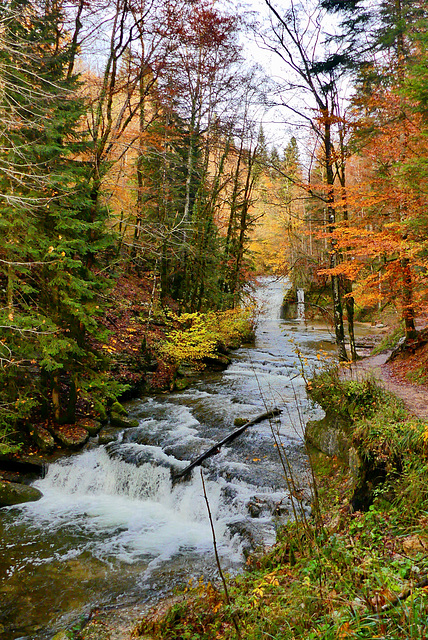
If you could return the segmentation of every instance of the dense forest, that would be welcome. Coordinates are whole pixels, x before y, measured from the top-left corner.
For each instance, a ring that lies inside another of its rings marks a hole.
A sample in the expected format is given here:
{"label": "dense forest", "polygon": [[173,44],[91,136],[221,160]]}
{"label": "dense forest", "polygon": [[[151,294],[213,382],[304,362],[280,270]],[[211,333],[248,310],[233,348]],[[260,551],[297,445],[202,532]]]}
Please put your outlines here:
{"label": "dense forest", "polygon": [[[31,431],[33,423],[72,424],[83,417],[101,415],[127,388],[126,375],[116,375],[114,336],[120,319],[126,316],[127,326],[122,328],[139,357],[139,368],[162,367],[162,357],[180,349],[176,344],[156,351],[146,330],[156,316],[170,317],[174,331],[199,322],[199,338],[209,332],[201,317],[239,308],[257,274],[281,273],[308,292],[330,292],[328,305],[341,360],[356,359],[352,319],[364,309],[391,309],[401,317],[408,341],[416,337],[415,319],[427,310],[427,18],[426,2],[403,0],[327,0],[288,5],[285,10],[266,0],[263,14],[205,1],[74,1],[14,0],[1,6],[0,95],[1,147],[0,261],[1,295],[0,387],[2,447],[8,450],[7,433]],[[264,69],[249,62],[248,42],[269,57]],[[127,307],[141,295],[141,305],[131,313]],[[263,121],[282,121],[274,133]],[[349,349],[345,341],[344,316],[349,328]],[[282,71],[268,74],[269,64]]]}
{"label": "dense forest", "polygon": [[11,639],[108,640],[140,637],[149,640],[262,640],[339,640],[345,638],[428,639],[428,2],[419,0],[197,0],[5,0],[0,3],[0,527],[0,632]]}

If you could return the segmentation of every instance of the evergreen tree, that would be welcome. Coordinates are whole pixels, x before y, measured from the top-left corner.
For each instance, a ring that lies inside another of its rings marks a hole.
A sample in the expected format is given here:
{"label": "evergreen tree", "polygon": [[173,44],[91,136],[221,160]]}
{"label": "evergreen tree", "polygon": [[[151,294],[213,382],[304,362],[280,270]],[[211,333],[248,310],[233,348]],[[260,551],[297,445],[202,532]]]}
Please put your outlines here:
{"label": "evergreen tree", "polygon": [[52,414],[56,421],[74,421],[78,391],[89,400],[91,386],[96,387],[99,380],[97,357],[87,343],[88,334],[100,336],[96,317],[101,309],[97,294],[106,284],[92,268],[95,256],[106,248],[108,240],[105,230],[105,212],[98,208],[95,213],[91,196],[92,169],[85,159],[87,148],[81,119],[86,105],[78,95],[78,78],[71,73],[72,40],[64,30],[64,17],[61,5],[54,2],[15,0],[1,7],[1,17],[4,31],[0,55],[0,74],[3,87],[0,104],[2,124],[0,158],[3,205],[0,210],[2,271],[6,292],[2,322],[5,328],[3,352],[9,356],[2,369],[4,402],[8,406],[28,407],[27,411],[10,411],[11,422],[29,413],[38,398],[48,416]]}

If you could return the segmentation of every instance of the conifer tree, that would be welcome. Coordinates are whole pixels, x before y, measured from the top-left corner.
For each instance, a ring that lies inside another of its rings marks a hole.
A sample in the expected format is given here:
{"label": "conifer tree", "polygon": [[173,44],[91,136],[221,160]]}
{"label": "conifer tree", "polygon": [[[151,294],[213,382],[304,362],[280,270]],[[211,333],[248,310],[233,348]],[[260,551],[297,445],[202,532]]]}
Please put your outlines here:
{"label": "conifer tree", "polygon": [[2,170],[1,185],[3,197],[0,222],[2,229],[2,278],[6,283],[6,300],[2,301],[5,336],[2,350],[9,355],[0,373],[5,377],[4,403],[28,407],[28,411],[11,411],[11,421],[28,413],[38,401],[57,422],[75,420],[77,393],[89,400],[89,388],[99,381],[97,358],[88,345],[87,336],[92,333],[100,337],[96,317],[100,309],[97,294],[106,282],[97,276],[92,268],[94,257],[106,248],[108,237],[105,231],[105,212],[99,208],[95,214],[91,197],[91,169],[85,158],[87,149],[81,120],[85,105],[78,93],[78,79],[72,74],[73,40],[64,30],[63,8],[58,2],[15,0],[2,7],[3,40],[0,55],[0,74],[3,87],[1,98],[1,137],[0,160]]}

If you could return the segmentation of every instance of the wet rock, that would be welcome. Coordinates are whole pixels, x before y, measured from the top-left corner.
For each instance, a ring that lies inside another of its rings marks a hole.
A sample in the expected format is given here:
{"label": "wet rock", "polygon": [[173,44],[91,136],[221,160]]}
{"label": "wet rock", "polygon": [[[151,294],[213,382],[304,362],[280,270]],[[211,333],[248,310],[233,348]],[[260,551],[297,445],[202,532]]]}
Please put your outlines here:
{"label": "wet rock", "polygon": [[27,502],[36,501],[40,499],[43,495],[39,490],[33,487],[21,484],[9,482],[0,482],[0,505],[1,507],[14,505]]}
{"label": "wet rock", "polygon": [[117,413],[112,411],[110,415],[110,423],[114,426],[122,428],[135,428],[139,426],[139,421],[136,419],[128,419]]}
{"label": "wet rock", "polygon": [[229,503],[233,501],[239,494],[237,488],[232,485],[229,484],[227,485],[221,489],[221,492],[224,497]]}
{"label": "wet rock", "polygon": [[174,386],[175,390],[180,391],[184,390],[188,388],[190,384],[189,380],[185,378],[179,378],[174,381]]}
{"label": "wet rock", "polygon": [[247,508],[249,515],[253,518],[258,518],[262,515],[266,514],[267,512],[266,504],[262,501],[255,497],[247,503]]}
{"label": "wet rock", "polygon": [[175,459],[164,456],[157,456],[151,450],[139,449],[134,448],[132,445],[128,447],[120,443],[111,443],[105,448],[110,458],[121,460],[129,464],[135,465],[137,467],[147,464],[151,464],[155,468],[162,467],[177,473],[182,468]]}
{"label": "wet rock", "polygon": [[274,499],[262,498],[255,496],[247,502],[247,508],[249,515],[253,518],[257,518],[274,515],[279,516],[288,516],[290,512],[289,506],[283,503],[283,501],[278,501]]}
{"label": "wet rock", "polygon": [[107,445],[113,442],[117,439],[117,432],[113,431],[109,428],[103,427],[98,434],[98,444],[101,445]]}
{"label": "wet rock", "polygon": [[48,451],[52,450],[55,446],[55,441],[53,437],[45,427],[39,426],[35,426],[31,434],[34,442],[41,451]]}
{"label": "wet rock", "polygon": [[221,371],[226,369],[230,364],[232,360],[229,356],[223,355],[219,355],[215,357],[206,357],[203,361],[205,365],[209,367],[210,370],[215,371]]}
{"label": "wet rock", "polygon": [[115,401],[112,406],[111,409],[111,413],[115,413],[115,414],[123,416],[127,416],[128,414],[127,410],[117,401]]}
{"label": "wet rock", "polygon": [[[185,445],[170,445],[172,446],[167,446],[163,448],[165,455],[173,457],[179,460],[188,461],[192,457],[192,453],[189,451],[189,447]],[[157,439],[152,441],[152,443],[146,443],[149,444],[153,444],[156,446],[161,446],[161,441]],[[138,439],[140,444],[147,444]]]}
{"label": "wet rock", "polygon": [[79,421],[78,424],[80,426],[87,430],[90,436],[93,437],[97,435],[100,431],[102,427],[102,423],[100,421],[90,418],[86,418],[84,419]]}
{"label": "wet rock", "polygon": [[56,425],[51,428],[51,432],[56,440],[62,445],[71,449],[77,449],[82,447],[86,443],[89,438],[89,432],[83,427],[77,424],[73,425],[69,425]]}
{"label": "wet rock", "polygon": [[231,536],[232,537],[237,536],[241,540],[242,550],[244,557],[248,557],[248,555],[254,551],[256,545],[250,525],[244,521],[235,521],[237,522],[228,523],[227,527]]}

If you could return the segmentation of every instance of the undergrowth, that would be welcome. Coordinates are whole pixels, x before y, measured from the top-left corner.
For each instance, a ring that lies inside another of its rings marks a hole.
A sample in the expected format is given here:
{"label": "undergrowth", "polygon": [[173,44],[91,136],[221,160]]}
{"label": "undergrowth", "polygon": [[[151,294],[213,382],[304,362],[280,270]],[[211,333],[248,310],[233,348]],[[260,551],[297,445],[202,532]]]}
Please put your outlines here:
{"label": "undergrowth", "polygon": [[386,350],[395,349],[398,345],[401,339],[403,339],[405,335],[404,325],[401,322],[396,328],[392,330],[384,336],[380,343],[373,349],[371,355],[377,355],[381,353]]}
{"label": "undergrowth", "polygon": [[201,368],[206,358],[215,360],[232,348],[238,347],[241,343],[250,341],[254,335],[253,330],[254,309],[249,307],[245,309],[235,309],[222,312],[188,313],[179,316],[170,313],[167,320],[170,327],[166,340],[159,345],[158,350],[162,357],[177,366],[184,363]]}
{"label": "undergrowth", "polygon": [[247,572],[229,583],[230,606],[226,604],[221,590],[214,585],[199,583],[196,588],[190,588],[164,617],[148,616],[135,628],[134,637],[164,640],[204,640],[237,638],[232,619],[239,620],[240,636],[249,640],[273,639],[278,640],[332,640],[348,638],[427,639],[428,633],[428,425],[407,415],[401,403],[378,387],[373,380],[358,382],[340,380],[332,370],[311,380],[312,396],[322,400],[323,406],[341,412],[349,425],[361,458],[384,464],[385,480],[375,488],[371,507],[365,512],[351,510],[350,501],[353,488],[346,468],[337,460],[319,454],[313,458],[321,520],[306,522],[290,522],[280,531],[276,545],[267,554],[249,559]]}

